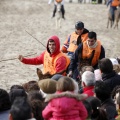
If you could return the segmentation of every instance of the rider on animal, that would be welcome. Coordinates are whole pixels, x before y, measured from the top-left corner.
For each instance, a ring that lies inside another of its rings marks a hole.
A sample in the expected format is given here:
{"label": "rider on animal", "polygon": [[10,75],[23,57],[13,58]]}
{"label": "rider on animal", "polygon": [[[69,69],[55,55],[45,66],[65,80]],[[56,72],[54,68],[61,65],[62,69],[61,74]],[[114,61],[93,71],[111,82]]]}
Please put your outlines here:
{"label": "rider on animal", "polygon": [[108,7],[110,4],[110,11],[112,15],[112,20],[114,23],[114,14],[116,9],[117,11],[117,6],[119,6],[120,4],[120,0],[108,0],[107,5]]}
{"label": "rider on animal", "polygon": [[[54,4],[53,16],[51,17],[55,17],[56,10],[57,8],[57,4],[60,3],[61,5],[62,18],[65,19],[64,15],[65,15],[64,2],[64,0],[54,0]],[[48,4],[52,4],[51,3],[53,0],[49,0]]]}
{"label": "rider on animal", "polygon": [[49,73],[50,75],[54,75],[59,74],[58,77],[61,73],[62,75],[66,70],[70,62],[69,58],[63,53],[60,50],[60,41],[58,37],[56,36],[51,36],[48,40],[47,44],[47,48],[46,48],[47,50],[45,51],[40,55],[34,58],[25,58],[21,55],[19,55],[19,59],[22,63],[27,64],[35,65],[39,65],[43,64],[43,69],[44,73]]}

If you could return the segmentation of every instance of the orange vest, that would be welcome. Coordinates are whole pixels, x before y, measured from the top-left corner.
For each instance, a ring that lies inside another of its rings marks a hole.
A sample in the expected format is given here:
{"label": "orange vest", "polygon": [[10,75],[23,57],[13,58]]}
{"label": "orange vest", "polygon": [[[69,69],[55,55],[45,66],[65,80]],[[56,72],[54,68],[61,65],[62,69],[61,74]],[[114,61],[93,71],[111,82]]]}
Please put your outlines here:
{"label": "orange vest", "polygon": [[97,45],[98,44],[96,48],[89,48],[87,44],[87,41],[83,42],[82,58],[84,59],[89,58],[90,58],[92,51],[95,50],[94,57],[93,57],[91,65],[93,66],[98,63],[99,58],[101,51],[101,43],[98,39],[97,41]]}
{"label": "orange vest", "polygon": [[61,0],[54,0],[58,3],[61,3],[63,1]]}
{"label": "orange vest", "polygon": [[49,53],[46,51],[44,55],[44,66],[43,64],[44,68],[43,66],[43,72],[46,73],[48,72],[52,75],[56,73],[56,68],[55,70],[56,64],[56,60],[61,57],[64,56],[66,59],[66,66],[65,70],[66,70],[70,62],[70,60],[65,54],[61,52],[57,55],[54,57],[50,57]]}
{"label": "orange vest", "polygon": [[[77,43],[77,39],[79,35],[78,35],[74,32],[71,34],[69,48],[67,50],[67,51],[72,52],[74,52],[77,48],[78,47]],[[88,33],[84,34],[81,35],[82,42],[86,41],[88,37]]]}
{"label": "orange vest", "polygon": [[116,7],[120,5],[120,1],[118,0],[113,0],[111,4],[111,6],[112,6]]}

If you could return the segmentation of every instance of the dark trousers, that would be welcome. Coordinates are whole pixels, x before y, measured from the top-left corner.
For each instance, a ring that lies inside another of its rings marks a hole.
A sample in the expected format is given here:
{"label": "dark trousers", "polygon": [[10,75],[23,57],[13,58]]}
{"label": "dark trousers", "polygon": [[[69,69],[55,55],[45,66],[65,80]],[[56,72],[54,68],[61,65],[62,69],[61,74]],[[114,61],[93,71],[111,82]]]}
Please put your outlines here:
{"label": "dark trousers", "polygon": [[[62,18],[64,18],[65,11],[64,6],[65,5],[61,5]],[[55,14],[57,9],[57,5],[54,5],[53,16],[54,18],[55,16]]]}
{"label": "dark trousers", "polygon": [[112,6],[111,5],[110,10],[112,17],[113,22],[114,22],[114,18],[115,10],[117,10],[117,8]]}

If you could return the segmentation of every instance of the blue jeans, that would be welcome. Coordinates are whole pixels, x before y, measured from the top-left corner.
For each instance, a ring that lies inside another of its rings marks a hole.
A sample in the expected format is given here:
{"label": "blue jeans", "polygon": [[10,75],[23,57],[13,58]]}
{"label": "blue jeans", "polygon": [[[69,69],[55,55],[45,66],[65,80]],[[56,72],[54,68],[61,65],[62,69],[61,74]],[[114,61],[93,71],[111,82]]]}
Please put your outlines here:
{"label": "blue jeans", "polygon": [[63,75],[59,74],[55,74],[51,79],[58,81],[59,78],[63,77]]}
{"label": "blue jeans", "polygon": [[117,8],[112,6],[111,5],[110,10],[112,17],[113,22],[114,20],[114,14],[116,13],[114,13]]}

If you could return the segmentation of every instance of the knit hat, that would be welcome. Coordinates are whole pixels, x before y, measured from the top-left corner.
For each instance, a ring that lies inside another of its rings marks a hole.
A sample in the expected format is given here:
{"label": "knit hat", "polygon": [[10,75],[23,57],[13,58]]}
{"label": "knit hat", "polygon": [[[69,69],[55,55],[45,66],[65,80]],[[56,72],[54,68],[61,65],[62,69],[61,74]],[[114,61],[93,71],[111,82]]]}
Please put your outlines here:
{"label": "knit hat", "polygon": [[110,58],[111,61],[113,65],[118,65],[119,64],[117,60],[118,59],[112,58]]}
{"label": "knit hat", "polygon": [[56,85],[57,81],[50,79],[45,79],[38,81],[38,85],[43,92],[49,94],[57,92],[56,91]]}
{"label": "knit hat", "polygon": [[94,73],[89,71],[85,71],[82,75],[82,82],[84,82],[86,86],[89,86],[94,85],[95,81],[95,77]]}

